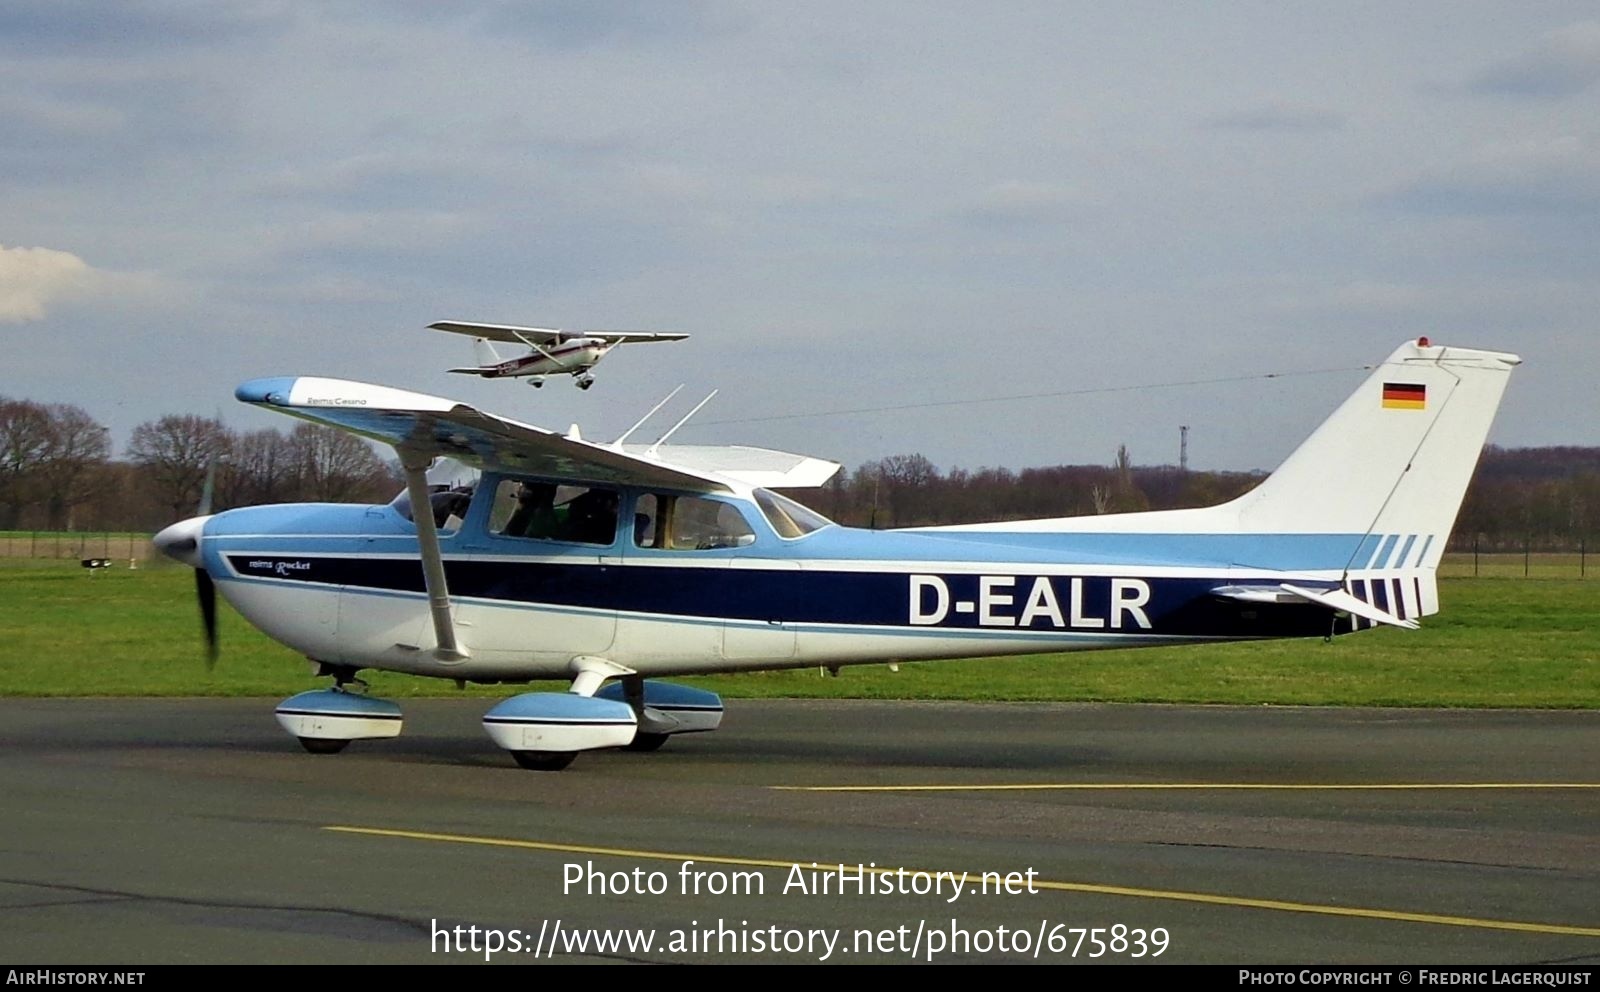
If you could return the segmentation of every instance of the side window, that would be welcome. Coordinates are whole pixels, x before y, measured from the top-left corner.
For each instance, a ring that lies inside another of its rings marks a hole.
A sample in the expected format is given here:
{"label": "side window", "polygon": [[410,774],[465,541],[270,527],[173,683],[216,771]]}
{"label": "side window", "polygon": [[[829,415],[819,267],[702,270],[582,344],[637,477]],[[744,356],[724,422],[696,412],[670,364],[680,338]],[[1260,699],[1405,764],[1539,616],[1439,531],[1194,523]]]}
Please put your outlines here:
{"label": "side window", "polygon": [[618,492],[612,489],[566,485],[540,481],[507,479],[499,482],[489,520],[489,533],[508,537],[610,546],[615,540],[618,516]]}
{"label": "side window", "polygon": [[649,493],[640,497],[636,503],[633,533],[635,547],[665,550],[701,550],[747,546],[755,542],[755,533],[740,512],[731,504],[699,497]]}

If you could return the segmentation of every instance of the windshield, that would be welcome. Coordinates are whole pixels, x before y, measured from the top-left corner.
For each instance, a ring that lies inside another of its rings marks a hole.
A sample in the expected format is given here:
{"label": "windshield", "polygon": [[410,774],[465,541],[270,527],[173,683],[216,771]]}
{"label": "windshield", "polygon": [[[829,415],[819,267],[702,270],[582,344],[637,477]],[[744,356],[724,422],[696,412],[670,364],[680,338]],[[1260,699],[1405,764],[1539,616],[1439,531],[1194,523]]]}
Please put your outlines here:
{"label": "windshield", "polygon": [[[452,487],[434,485],[429,487],[432,507],[436,527],[442,530],[453,530],[458,528],[470,503],[475,487],[471,485]],[[414,522],[410,497],[408,489],[402,489],[389,505],[404,518]]]}
{"label": "windshield", "polygon": [[793,500],[766,489],[756,489],[753,494],[759,508],[779,536],[786,538],[799,538],[832,524],[832,521],[813,510]]}

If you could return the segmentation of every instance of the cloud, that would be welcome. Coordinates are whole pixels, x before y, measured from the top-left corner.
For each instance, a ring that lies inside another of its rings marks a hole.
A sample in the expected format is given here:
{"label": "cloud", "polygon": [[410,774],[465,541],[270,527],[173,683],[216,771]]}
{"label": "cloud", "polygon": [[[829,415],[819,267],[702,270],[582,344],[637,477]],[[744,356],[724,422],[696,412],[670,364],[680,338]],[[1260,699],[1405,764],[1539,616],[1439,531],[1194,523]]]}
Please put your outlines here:
{"label": "cloud", "polygon": [[1059,221],[1080,211],[1086,205],[1083,196],[1072,189],[1058,184],[1012,180],[994,184],[978,192],[961,212],[963,219],[981,226],[1010,227]]}
{"label": "cloud", "polygon": [[55,305],[71,301],[115,299],[125,300],[150,296],[159,288],[151,277],[94,268],[73,253],[44,247],[7,247],[0,244],[0,323],[19,323],[44,319]]}
{"label": "cloud", "polygon": [[93,280],[93,269],[73,253],[46,248],[10,248],[0,245],[0,322],[13,323],[43,319],[47,304],[83,292]]}
{"label": "cloud", "polygon": [[1346,119],[1342,114],[1319,108],[1278,103],[1268,103],[1259,106],[1207,118],[1203,124],[1206,129],[1236,131],[1318,131],[1335,130],[1344,127]]}
{"label": "cloud", "polygon": [[10,0],[0,7],[0,46],[30,55],[49,54],[81,54],[87,51],[121,53],[133,50],[212,47],[235,40],[258,41],[284,30],[292,20],[292,8],[279,0],[209,0],[205,3],[177,4],[153,0],[122,0],[116,3],[103,3],[98,0]]}
{"label": "cloud", "polygon": [[1534,49],[1484,69],[1469,81],[1467,89],[1478,93],[1529,99],[1559,99],[1581,92],[1600,80],[1600,21],[1582,21],[1547,34]]}
{"label": "cloud", "polygon": [[1600,146],[1569,134],[1548,139],[1488,145],[1446,171],[1436,170],[1373,198],[1374,205],[1412,213],[1450,215],[1550,215],[1566,218],[1592,218],[1600,208]]}
{"label": "cloud", "polygon": [[516,36],[554,50],[576,50],[617,43],[684,42],[742,30],[745,16],[733,7],[709,0],[692,0],[668,4],[642,0],[549,0],[535,4],[513,0],[486,5],[478,22],[479,30],[497,37]]}

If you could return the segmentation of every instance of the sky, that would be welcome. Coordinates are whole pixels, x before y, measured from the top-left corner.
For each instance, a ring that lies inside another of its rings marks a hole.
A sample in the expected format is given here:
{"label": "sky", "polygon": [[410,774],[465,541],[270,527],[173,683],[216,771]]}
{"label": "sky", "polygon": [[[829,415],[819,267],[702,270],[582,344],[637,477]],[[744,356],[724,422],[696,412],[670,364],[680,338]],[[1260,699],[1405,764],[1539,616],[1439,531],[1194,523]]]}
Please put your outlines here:
{"label": "sky", "polygon": [[[654,421],[663,429],[713,388],[721,391],[674,441],[760,444],[857,464],[891,454],[920,452],[942,468],[1108,463],[1125,443],[1136,464],[1176,463],[1182,424],[1194,468],[1271,469],[1391,350],[1408,337],[1522,354],[1490,441],[1509,446],[1600,443],[1600,14],[1587,2],[895,3],[558,0],[554,2],[7,0],[0,21],[0,395],[79,405],[110,428],[120,451],[135,424],[172,412],[217,415],[239,430],[293,424],[232,399],[237,383],[265,374],[331,375],[441,394],[537,425],[612,438],[681,382],[686,388]],[[687,342],[624,347],[603,362],[588,393],[556,380],[541,390],[444,373],[472,359],[468,340],[425,329],[439,319],[689,332]]]}

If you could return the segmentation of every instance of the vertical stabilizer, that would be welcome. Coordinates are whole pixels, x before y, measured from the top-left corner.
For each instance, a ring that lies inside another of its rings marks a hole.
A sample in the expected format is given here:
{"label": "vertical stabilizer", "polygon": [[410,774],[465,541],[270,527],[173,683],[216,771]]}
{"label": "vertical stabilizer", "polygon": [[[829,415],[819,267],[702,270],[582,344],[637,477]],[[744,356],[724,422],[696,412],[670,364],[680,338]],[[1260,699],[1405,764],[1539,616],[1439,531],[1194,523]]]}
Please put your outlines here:
{"label": "vertical stabilizer", "polygon": [[477,337],[473,339],[474,357],[479,366],[486,367],[500,364],[504,360],[497,352],[492,343],[487,338]]}
{"label": "vertical stabilizer", "polygon": [[[1433,578],[1511,372],[1522,360],[1513,354],[1431,345],[1426,338],[1401,344],[1256,490],[1214,507],[930,528],[948,531],[1001,531],[1017,533],[1096,533],[1245,536],[1265,548],[1276,535],[1325,535],[1339,544],[1341,580],[1351,582],[1364,601],[1392,600],[1415,613],[1429,614],[1438,608]],[[1262,558],[1248,544],[1229,544],[1234,565],[1258,567]],[[1363,584],[1378,580],[1389,584],[1376,594]],[[1328,570],[1327,556],[1304,568]]]}
{"label": "vertical stabilizer", "polygon": [[1458,512],[1517,356],[1503,353],[1429,345],[1425,339],[1400,346],[1262,485],[1224,507],[1237,512],[1237,529],[1249,533],[1321,532],[1415,536],[1428,547],[1424,558],[1419,545],[1413,560],[1424,567],[1435,568]]}

